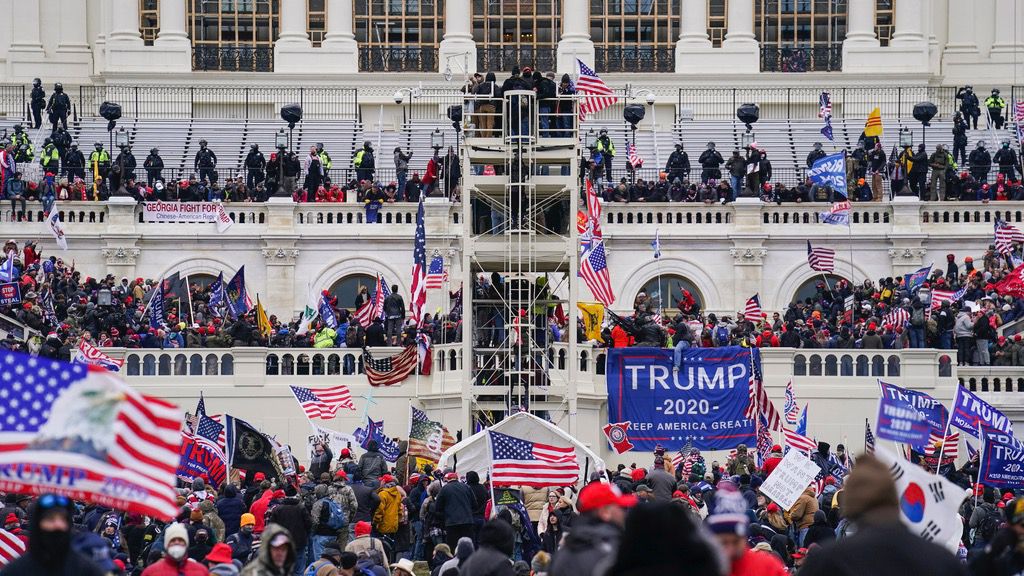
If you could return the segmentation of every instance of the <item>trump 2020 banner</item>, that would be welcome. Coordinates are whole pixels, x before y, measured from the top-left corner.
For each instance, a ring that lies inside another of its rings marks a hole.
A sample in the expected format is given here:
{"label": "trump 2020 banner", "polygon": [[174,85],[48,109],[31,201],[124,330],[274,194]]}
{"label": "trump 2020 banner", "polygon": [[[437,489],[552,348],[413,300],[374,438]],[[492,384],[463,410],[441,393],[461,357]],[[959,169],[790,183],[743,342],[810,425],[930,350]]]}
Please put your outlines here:
{"label": "trump 2020 banner", "polygon": [[847,186],[845,162],[845,154],[841,152],[836,154],[825,156],[813,163],[812,167],[807,172],[807,176],[815,183],[821,185],[829,185],[835,191],[845,197],[847,196]]}
{"label": "trump 2020 banner", "polygon": [[1009,488],[1018,488],[1024,486],[1024,445],[1011,435],[983,423],[980,425],[984,437],[983,441],[984,451],[981,458],[979,482],[988,485]]}
{"label": "trump 2020 banner", "polygon": [[653,450],[658,443],[670,448],[691,442],[694,447],[703,450],[721,450],[734,448],[742,442],[753,446],[755,439],[754,422],[745,417],[751,373],[751,349],[739,347],[693,348],[685,351],[682,364],[678,371],[673,370],[672,350],[653,348],[613,348],[608,351],[607,378],[609,424],[630,421],[628,440],[639,451]]}

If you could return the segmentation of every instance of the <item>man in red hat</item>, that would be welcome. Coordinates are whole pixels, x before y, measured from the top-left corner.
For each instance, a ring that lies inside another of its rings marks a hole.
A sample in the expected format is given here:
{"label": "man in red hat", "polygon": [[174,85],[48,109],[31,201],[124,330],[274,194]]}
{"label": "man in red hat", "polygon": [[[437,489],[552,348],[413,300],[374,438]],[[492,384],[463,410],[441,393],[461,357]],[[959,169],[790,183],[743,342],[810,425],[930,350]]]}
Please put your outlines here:
{"label": "man in red hat", "polygon": [[549,571],[549,576],[571,576],[581,574],[593,574],[595,566],[607,558],[616,554],[626,516],[626,510],[636,505],[638,499],[633,495],[624,495],[613,485],[595,481],[581,490],[577,500],[577,506],[581,515],[573,522],[572,531],[566,536],[563,547],[559,550]]}
{"label": "man in red hat", "polygon": [[763,470],[766,477],[772,473],[781,462],[783,458],[782,446],[776,444],[771,447],[771,453],[765,460],[763,466]]}

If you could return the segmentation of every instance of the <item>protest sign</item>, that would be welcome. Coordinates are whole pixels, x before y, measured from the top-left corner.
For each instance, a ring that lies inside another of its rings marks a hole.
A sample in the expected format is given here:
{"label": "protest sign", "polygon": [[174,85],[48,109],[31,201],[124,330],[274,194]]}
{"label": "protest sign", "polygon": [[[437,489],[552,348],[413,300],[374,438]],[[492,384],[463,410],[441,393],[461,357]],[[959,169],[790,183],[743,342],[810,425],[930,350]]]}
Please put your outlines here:
{"label": "protest sign", "polygon": [[779,505],[783,510],[789,510],[819,472],[821,468],[797,450],[790,450],[761,486],[760,491]]}
{"label": "protest sign", "polygon": [[156,201],[141,204],[143,211],[143,222],[180,223],[215,223],[219,234],[225,231],[234,223],[220,202],[170,202]]}

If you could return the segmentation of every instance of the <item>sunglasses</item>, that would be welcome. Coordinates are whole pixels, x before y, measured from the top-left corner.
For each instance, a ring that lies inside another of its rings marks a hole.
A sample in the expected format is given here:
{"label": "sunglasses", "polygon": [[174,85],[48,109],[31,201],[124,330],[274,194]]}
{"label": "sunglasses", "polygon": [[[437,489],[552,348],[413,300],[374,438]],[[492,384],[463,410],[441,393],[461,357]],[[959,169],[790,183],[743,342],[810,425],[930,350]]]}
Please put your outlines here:
{"label": "sunglasses", "polygon": [[68,498],[62,495],[46,494],[37,501],[39,508],[44,510],[56,507],[68,507],[70,502]]}

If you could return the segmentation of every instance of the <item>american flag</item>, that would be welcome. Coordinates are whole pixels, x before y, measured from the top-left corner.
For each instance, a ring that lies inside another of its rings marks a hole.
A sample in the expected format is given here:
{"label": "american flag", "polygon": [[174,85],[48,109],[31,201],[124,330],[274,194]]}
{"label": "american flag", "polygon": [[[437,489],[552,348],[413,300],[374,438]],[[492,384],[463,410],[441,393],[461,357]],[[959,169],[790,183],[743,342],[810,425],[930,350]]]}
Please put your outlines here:
{"label": "american flag", "polygon": [[420,195],[416,219],[416,228],[414,245],[412,275],[411,294],[409,306],[412,313],[412,318],[417,326],[421,326],[423,308],[426,302],[426,274],[427,268],[425,246],[424,212],[423,195]]}
{"label": "american flag", "polygon": [[586,198],[588,215],[592,228],[591,235],[593,239],[598,240],[602,239],[601,225],[600,227],[602,210],[600,200],[593,187],[593,183],[588,178],[586,181]]}
{"label": "american flag", "polygon": [[825,118],[832,115],[832,105],[829,92],[824,91],[820,93],[819,100],[819,109],[818,118]]}
{"label": "american flag", "polygon": [[1022,146],[1024,146],[1024,101],[1018,99],[1015,103],[1015,118],[1018,143]]}
{"label": "american flag", "polygon": [[332,419],[336,417],[338,409],[343,407],[351,410],[355,409],[348,386],[341,385],[334,387],[316,390],[295,386],[290,386],[291,391],[302,408],[307,418]]}
{"label": "american flag", "polygon": [[865,453],[869,454],[873,454],[875,450],[875,437],[871,429],[870,424],[868,419],[865,419],[865,423],[864,444]]}
{"label": "american flag", "polygon": [[438,289],[442,287],[448,276],[447,271],[444,266],[443,258],[440,256],[434,256],[430,262],[426,278],[426,289]]}
{"label": "american flag", "polygon": [[390,293],[390,289],[381,275],[378,274],[373,295],[368,301],[358,308],[354,316],[355,320],[364,328],[369,326],[375,318],[383,316],[383,304],[385,299]]}
{"label": "american flag", "polygon": [[492,431],[488,432],[491,446],[492,464],[492,481],[495,486],[523,485],[537,488],[551,486],[568,486],[576,484],[579,479],[580,469],[575,450],[571,445],[566,447],[537,443]]}
{"label": "american flag", "polygon": [[199,444],[207,447],[224,462],[228,462],[224,450],[225,427],[222,424],[205,414],[199,414],[194,436],[195,441]]}
{"label": "american flag", "polygon": [[931,296],[931,309],[939,309],[944,302],[957,302],[963,298],[966,292],[967,288],[966,286],[956,291],[938,290],[933,290]]}
{"label": "american flag", "polygon": [[756,449],[758,460],[758,465],[762,466],[771,453],[773,443],[768,424],[763,413],[758,416],[758,421],[759,425],[757,430],[756,443]]}
{"label": "american flag", "polygon": [[579,77],[576,85],[577,93],[583,95],[579,108],[579,116],[581,122],[586,120],[587,114],[595,114],[616,103],[617,99],[612,89],[602,80],[598,76],[595,71],[587,66],[581,60],[577,59],[580,71]]}
{"label": "american flag", "polygon": [[897,308],[884,316],[883,321],[886,324],[900,327],[905,325],[910,319],[910,315],[908,311],[902,308]]}
{"label": "american flag", "polygon": [[[679,465],[685,463],[686,459],[690,456],[693,449],[692,440],[688,439],[687,442],[671,460],[673,469],[677,469]],[[690,474],[684,470],[684,478]],[[691,469],[692,467],[692,459],[691,461]]]}
{"label": "american flag", "polygon": [[998,252],[1004,255],[1012,253],[1013,243],[1024,243],[1024,233],[1019,229],[1001,220],[997,219],[995,223],[995,245]]}
{"label": "american flag", "polygon": [[610,306],[616,301],[611,283],[603,241],[597,241],[591,250],[583,255],[580,265],[580,274],[584,282],[597,300],[606,306]]}
{"label": "american flag", "polygon": [[[168,519],[177,515],[174,486],[179,457],[181,410],[162,399],[144,395],[109,372],[97,367],[38,358],[15,352],[0,352],[0,469],[37,469],[38,474],[6,476],[4,488],[6,492],[35,494],[56,493],[118,509]],[[110,493],[109,482],[116,479],[119,487],[118,493]],[[75,478],[74,484],[56,481],[58,477]]]}
{"label": "american flag", "polygon": [[936,457],[940,450],[940,445],[943,456],[943,460],[951,459],[955,460],[958,456],[959,452],[959,443],[960,435],[959,431],[952,432],[943,439],[943,435],[932,430],[929,434],[928,446],[930,454],[932,451]]}
{"label": "american flag", "polygon": [[[772,431],[780,431],[782,427],[782,418],[768,396],[763,384],[763,379],[760,366],[760,358],[751,359],[751,375],[748,386],[748,405],[745,412],[745,418],[753,419],[762,413]],[[751,354],[756,354],[758,349],[750,349]]]}
{"label": "american flag", "polygon": [[119,360],[115,359],[104,353],[100,349],[83,339],[80,343],[78,350],[73,359],[74,361],[82,363],[101,367],[113,372],[118,372],[124,363],[124,359]]}
{"label": "american flag", "polygon": [[[455,444],[455,440],[446,427],[439,422],[431,421],[425,412],[411,405],[411,419],[408,454],[414,456],[437,460],[443,452]],[[421,438],[432,436],[433,428],[441,431],[441,442],[439,446],[434,446],[424,443]],[[417,427],[426,427],[427,429],[417,432]]]}
{"label": "american flag", "polygon": [[786,445],[801,452],[814,452],[817,448],[817,443],[813,440],[807,437],[785,427],[783,427],[783,434]]}
{"label": "american flag", "polygon": [[374,359],[369,349],[364,349],[362,357],[368,382],[372,386],[388,386],[396,384],[404,380],[415,370],[418,362],[417,346],[407,346],[403,351],[396,355],[378,359]]}
{"label": "american flag", "polygon": [[195,434],[200,423],[200,416],[206,416],[220,426],[217,436],[217,445],[223,449],[226,447],[226,430],[223,424],[223,416],[220,414],[207,414],[205,407],[205,400],[202,392],[196,408],[196,415],[186,414],[187,435],[191,436]]}
{"label": "american flag", "polygon": [[644,161],[639,155],[635,146],[631,142],[627,142],[627,151],[628,161],[630,165],[633,169],[637,169],[643,165]]}
{"label": "american flag", "polygon": [[6,530],[0,528],[0,568],[5,566],[22,555],[26,550],[26,545],[18,536]]}
{"label": "american flag", "polygon": [[835,264],[835,250],[822,247],[813,247],[808,239],[807,244],[807,260],[811,269],[818,272],[833,272]]}
{"label": "american flag", "polygon": [[756,322],[762,318],[762,311],[759,300],[759,295],[755,294],[746,301],[743,313],[746,319]]}
{"label": "american flag", "polygon": [[799,417],[800,410],[795,400],[795,395],[793,390],[792,381],[788,381],[785,392],[785,397],[784,410],[786,423],[790,425],[796,425]]}

